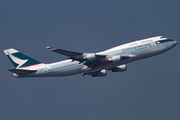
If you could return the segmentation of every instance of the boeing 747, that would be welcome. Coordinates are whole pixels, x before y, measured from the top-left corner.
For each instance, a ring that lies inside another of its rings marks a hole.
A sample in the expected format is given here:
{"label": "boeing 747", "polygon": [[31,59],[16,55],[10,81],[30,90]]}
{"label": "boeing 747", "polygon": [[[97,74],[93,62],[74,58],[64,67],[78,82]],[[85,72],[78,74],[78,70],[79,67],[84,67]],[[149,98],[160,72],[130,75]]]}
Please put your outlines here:
{"label": "boeing 747", "polygon": [[20,52],[12,48],[4,50],[4,52],[10,60],[14,66],[16,68],[8,69],[8,70],[13,73],[13,74],[16,78],[27,77],[54,77],[67,76],[79,74],[86,75],[90,75],[93,77],[102,77],[107,75],[107,70],[109,70],[113,72],[122,72],[127,70],[127,65],[128,63],[142,59],[148,58],[165,52],[177,45],[177,41],[171,39],[165,38],[161,36],[156,36],[158,37],[153,37],[128,43],[100,52],[96,53],[84,53],[71,51],[60,49],[56,49],[52,47],[46,47],[48,50],[64,55],[68,57],[68,60],[47,64],[45,64],[27,56]]}

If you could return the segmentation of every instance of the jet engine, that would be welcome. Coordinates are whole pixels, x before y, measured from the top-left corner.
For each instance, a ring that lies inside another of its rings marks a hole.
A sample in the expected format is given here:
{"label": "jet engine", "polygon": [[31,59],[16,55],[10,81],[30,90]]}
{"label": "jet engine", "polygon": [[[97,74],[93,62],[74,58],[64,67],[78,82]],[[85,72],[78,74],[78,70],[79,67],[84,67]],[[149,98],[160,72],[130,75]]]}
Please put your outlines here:
{"label": "jet engine", "polygon": [[103,69],[105,70],[102,70],[99,72],[95,74],[92,74],[92,77],[102,77],[107,76],[107,70]]}
{"label": "jet engine", "polygon": [[89,54],[86,56],[87,60],[95,60],[96,58],[96,57],[95,53],[90,53],[92,54]]}
{"label": "jet engine", "polygon": [[127,65],[124,64],[124,65],[117,66],[116,68],[112,69],[112,72],[122,72],[127,71]]}
{"label": "jet engine", "polygon": [[115,62],[121,61],[121,56],[119,55],[115,55],[117,56],[113,56],[110,61]]}

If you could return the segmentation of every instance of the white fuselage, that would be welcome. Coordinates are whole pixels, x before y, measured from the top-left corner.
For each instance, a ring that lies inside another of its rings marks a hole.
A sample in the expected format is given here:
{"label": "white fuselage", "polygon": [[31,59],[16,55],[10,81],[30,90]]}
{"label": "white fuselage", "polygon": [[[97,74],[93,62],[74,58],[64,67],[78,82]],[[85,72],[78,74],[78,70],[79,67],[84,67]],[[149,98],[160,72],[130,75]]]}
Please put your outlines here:
{"label": "white fuselage", "polygon": [[32,66],[24,68],[22,69],[35,70],[36,68],[37,72],[32,73],[24,75],[20,75],[14,74],[15,77],[44,77],[68,76],[77,74],[94,72],[99,71],[103,69],[107,69],[115,67],[121,65],[125,64],[138,60],[154,56],[160,54],[169,50],[174,47],[177,43],[177,41],[172,40],[165,38],[160,37],[162,36],[157,36],[159,37],[154,37],[137,41],[125,44],[109,49],[108,50],[96,53],[97,55],[101,55],[112,56],[110,57],[117,55],[126,55],[132,56],[128,59],[116,62],[111,62],[98,65],[96,67],[92,68],[91,68],[87,66],[82,63],[80,63],[77,61],[73,61],[70,59],[54,63],[48,64],[44,64]]}

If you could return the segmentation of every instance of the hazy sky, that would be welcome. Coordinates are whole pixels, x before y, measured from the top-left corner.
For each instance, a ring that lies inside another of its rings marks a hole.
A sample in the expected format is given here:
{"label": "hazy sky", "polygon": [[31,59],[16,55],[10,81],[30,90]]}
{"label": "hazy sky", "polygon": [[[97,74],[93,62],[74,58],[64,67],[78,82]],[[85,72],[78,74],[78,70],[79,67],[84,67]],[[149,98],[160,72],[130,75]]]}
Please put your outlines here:
{"label": "hazy sky", "polygon": [[160,35],[179,41],[180,37],[180,0],[86,0],[31,0],[27,1],[21,0],[1,0],[0,5],[0,45],[1,50],[0,54],[1,58],[0,101],[0,120],[179,120],[180,118],[180,69],[180,58],[179,53],[180,49],[179,45],[167,52],[158,56],[128,64],[128,71],[121,73],[114,73],[108,72],[108,76],[100,78],[93,78],[89,76],[82,77],[78,75],[67,77],[45,78],[14,78],[12,74],[6,69],[13,68],[13,66],[3,52],[3,49],[14,48],[44,63],[48,63],[55,62],[67,59],[65,56],[48,51],[45,47],[47,46],[80,52],[98,52],[118,45],[137,40]]}

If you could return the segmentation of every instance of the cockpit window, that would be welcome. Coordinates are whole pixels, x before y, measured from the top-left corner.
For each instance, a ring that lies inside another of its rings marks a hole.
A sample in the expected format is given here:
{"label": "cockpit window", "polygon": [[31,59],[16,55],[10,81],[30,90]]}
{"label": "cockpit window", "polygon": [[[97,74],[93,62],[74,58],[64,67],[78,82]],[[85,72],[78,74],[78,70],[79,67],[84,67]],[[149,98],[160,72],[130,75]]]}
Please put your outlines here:
{"label": "cockpit window", "polygon": [[164,39],[166,40],[162,40],[156,41],[156,44],[168,42],[171,42],[175,40],[169,39]]}

